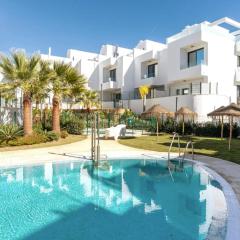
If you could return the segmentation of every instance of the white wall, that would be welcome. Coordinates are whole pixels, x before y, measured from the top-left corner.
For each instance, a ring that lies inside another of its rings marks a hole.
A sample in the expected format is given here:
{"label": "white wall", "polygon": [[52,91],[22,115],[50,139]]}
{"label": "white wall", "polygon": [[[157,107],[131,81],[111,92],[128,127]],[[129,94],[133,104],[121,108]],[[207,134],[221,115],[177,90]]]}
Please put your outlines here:
{"label": "white wall", "polygon": [[[225,105],[225,106],[229,104],[229,98],[225,96],[215,95],[185,95],[183,96],[176,96],[157,98],[151,99],[147,99],[146,104],[146,109],[148,109],[154,105],[159,104],[168,109],[169,111],[174,112],[180,108],[183,107],[187,107],[194,111],[198,113],[198,116],[196,120],[201,122],[205,121],[209,121],[212,119],[207,117],[207,114],[219,107]],[[134,112],[138,114],[141,114],[143,110],[143,103],[142,99],[138,99],[134,100],[129,100],[131,101],[125,100],[123,102],[123,107],[128,108],[129,108]],[[114,106],[110,107],[111,105],[109,101],[107,104],[108,108],[114,108],[112,107]],[[177,99],[177,107],[176,104],[176,97]]]}

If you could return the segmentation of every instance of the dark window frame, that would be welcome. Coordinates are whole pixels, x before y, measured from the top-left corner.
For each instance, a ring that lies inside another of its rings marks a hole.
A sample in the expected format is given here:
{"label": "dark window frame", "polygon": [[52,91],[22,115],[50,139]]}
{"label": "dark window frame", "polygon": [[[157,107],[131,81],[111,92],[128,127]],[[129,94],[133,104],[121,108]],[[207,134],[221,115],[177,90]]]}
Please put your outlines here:
{"label": "dark window frame", "polygon": [[152,63],[154,64],[149,64],[147,67],[147,76],[148,78],[153,77],[157,76],[156,75],[156,73],[155,68],[158,63]]}
{"label": "dark window frame", "polygon": [[237,67],[240,67],[240,56],[237,56]]}
{"label": "dark window frame", "polygon": [[111,69],[109,73],[109,74],[111,81],[117,82],[116,81],[116,69]]}
{"label": "dark window frame", "polygon": [[[193,51],[188,52],[187,56],[188,58],[188,68],[196,66],[200,64],[202,63],[198,63],[198,55],[197,53],[201,51],[203,51],[203,61],[205,57],[204,54],[204,47],[201,48],[197,49]],[[195,53],[195,61],[193,65],[191,64],[190,63],[190,55],[192,54]]]}
{"label": "dark window frame", "polygon": [[[181,88],[182,95],[189,95],[190,93],[190,89],[188,88],[183,88],[182,90]],[[187,90],[187,93],[183,92],[186,90]]]}

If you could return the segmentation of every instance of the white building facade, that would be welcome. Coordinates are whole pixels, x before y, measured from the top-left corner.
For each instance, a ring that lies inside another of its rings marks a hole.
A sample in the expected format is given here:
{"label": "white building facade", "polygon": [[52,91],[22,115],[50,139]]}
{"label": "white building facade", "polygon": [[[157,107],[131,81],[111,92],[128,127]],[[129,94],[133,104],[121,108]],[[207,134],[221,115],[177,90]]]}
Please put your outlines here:
{"label": "white building facade", "polygon": [[[137,113],[141,113],[143,109],[143,105],[138,92],[138,88],[143,85],[148,85],[150,89],[149,95],[147,97],[147,109],[155,104],[160,104],[173,112],[182,107],[188,107],[198,113],[198,121],[207,121],[207,113],[223,105],[227,105],[231,102],[239,102],[240,96],[240,23],[228,18],[223,18],[213,22],[205,22],[186,27],[179,33],[168,38],[164,44],[148,40],[140,41],[134,49],[128,49],[111,45],[103,45],[99,53],[93,53],[70,49],[67,53],[67,57],[59,60],[66,62],[70,62],[82,74],[89,80],[88,84],[89,88],[99,91],[104,108],[124,107],[131,109]],[[231,32],[220,24],[227,24],[236,28],[236,32]],[[50,55],[41,55],[46,59],[54,60],[56,58]]]}

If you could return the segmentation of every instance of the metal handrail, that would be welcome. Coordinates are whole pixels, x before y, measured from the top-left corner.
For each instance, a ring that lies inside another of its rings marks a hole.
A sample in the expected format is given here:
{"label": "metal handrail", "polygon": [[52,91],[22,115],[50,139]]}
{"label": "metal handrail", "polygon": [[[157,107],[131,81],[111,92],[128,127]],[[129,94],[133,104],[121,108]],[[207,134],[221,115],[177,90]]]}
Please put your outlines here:
{"label": "metal handrail", "polygon": [[173,136],[170,146],[168,152],[168,161],[170,161],[170,155],[173,143],[175,139],[176,136],[178,139],[178,148],[179,158],[180,156],[180,138],[178,133],[174,133]]}
{"label": "metal handrail", "polygon": [[192,141],[188,141],[186,145],[182,159],[182,163],[184,161],[188,147],[189,147],[189,144],[191,144],[192,154],[192,160],[194,160],[194,146]]}

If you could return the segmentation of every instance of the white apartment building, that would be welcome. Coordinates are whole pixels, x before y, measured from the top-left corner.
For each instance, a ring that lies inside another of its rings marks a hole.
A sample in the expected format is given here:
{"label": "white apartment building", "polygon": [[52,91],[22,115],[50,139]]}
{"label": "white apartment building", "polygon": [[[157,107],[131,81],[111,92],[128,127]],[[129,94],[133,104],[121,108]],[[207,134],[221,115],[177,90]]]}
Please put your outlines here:
{"label": "white apartment building", "polygon": [[[148,40],[140,41],[135,48],[131,49],[110,45],[103,45],[98,53],[93,53],[70,49],[68,50],[66,59],[49,55],[42,55],[43,59],[58,60],[71,63],[82,74],[89,80],[88,84],[89,88],[99,91],[103,102],[103,106],[108,108],[121,107],[131,108],[135,113],[141,113],[143,109],[143,105],[138,92],[138,88],[142,85],[148,85],[150,89],[150,93],[147,97],[147,108],[158,103],[167,108],[171,111],[175,111],[181,107],[186,106],[198,113],[198,120],[203,121],[207,120],[207,113],[218,107],[240,100],[240,23],[228,18],[223,18],[213,22],[204,22],[190,26],[186,26],[182,31],[166,39],[166,43],[161,43]],[[225,25],[229,25],[237,29],[234,32],[230,31]]]}

